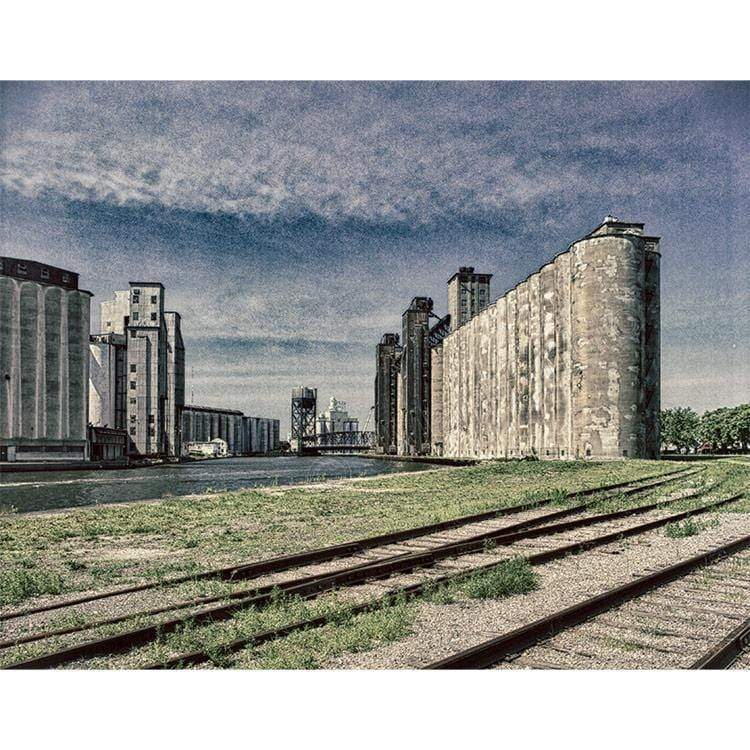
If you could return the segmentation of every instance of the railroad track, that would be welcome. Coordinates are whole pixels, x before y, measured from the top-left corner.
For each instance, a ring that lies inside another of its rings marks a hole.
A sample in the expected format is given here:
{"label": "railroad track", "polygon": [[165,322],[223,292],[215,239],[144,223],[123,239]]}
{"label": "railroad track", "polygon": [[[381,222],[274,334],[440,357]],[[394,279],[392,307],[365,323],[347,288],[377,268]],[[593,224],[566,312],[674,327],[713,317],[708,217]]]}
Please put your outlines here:
{"label": "railroad track", "polygon": [[[649,522],[617,532],[605,534],[527,556],[526,561],[532,565],[541,565],[618,541],[624,538],[648,532],[665,524],[680,520],[694,513],[706,512],[739,499],[743,495],[739,494],[721,500],[707,507],[677,514],[656,522]],[[395,601],[414,598],[440,586],[458,582],[474,574],[489,571],[499,565],[497,560],[487,564],[475,566],[456,572],[390,590],[378,600],[361,603],[350,608],[349,614],[354,615],[374,610]],[[245,638],[239,638],[223,645],[222,653],[226,655],[250,647],[255,647],[297,631],[322,626],[329,622],[328,617],[322,616],[297,621],[282,627],[261,632]],[[199,664],[211,660],[212,656],[207,650],[199,649],[175,655],[168,659],[149,664],[145,669],[165,669]]]}
{"label": "railroad track", "polygon": [[[203,624],[228,619],[241,610],[251,607],[259,608],[267,605],[278,591],[307,600],[325,592],[375,581],[394,575],[433,568],[440,561],[484,551],[488,541],[502,548],[539,539],[596,524],[610,523],[628,516],[660,509],[673,500],[666,500],[634,508],[559,522],[561,511],[556,511],[508,526],[415,552],[402,553],[344,568],[331,573],[313,575],[233,593],[234,600],[157,623],[76,645],[10,665],[11,668],[43,668],[63,665],[99,655],[120,653],[149,643],[163,633],[174,632],[190,623]],[[536,552],[526,557],[533,564],[538,564],[647,531],[670,522],[708,511],[739,499],[739,494],[698,508],[656,519],[639,525]],[[496,565],[497,560],[487,565],[470,566],[464,570],[436,577],[430,576],[419,583],[390,590],[376,602],[370,601],[353,605],[352,613],[379,606],[396,596],[416,596],[429,586]],[[311,618],[225,645],[224,649],[230,651],[285,635],[294,630],[324,624],[325,618]],[[163,665],[199,663],[209,658],[207,653],[199,651],[176,656]],[[649,490],[652,485],[631,488],[632,492]]]}
{"label": "railroad track", "polygon": [[[621,585],[428,665],[426,669],[542,668],[726,668],[742,655],[750,639],[750,534]],[[716,633],[727,631],[732,631],[717,644]]]}
{"label": "railroad track", "polygon": [[[538,509],[554,502],[557,498],[552,495],[548,498],[464,516],[440,522],[374,536],[339,544],[263,560],[237,564],[173,577],[154,582],[139,584],[91,594],[0,614],[0,622],[68,608],[95,601],[158,589],[163,589],[185,583],[209,579],[218,579],[231,581],[252,579],[308,565],[327,562],[343,557],[355,555],[379,547],[396,544],[421,537]],[[693,470],[680,469],[625,482],[614,483],[566,493],[563,499],[583,498],[607,492],[622,490],[624,494],[633,494],[649,488],[688,477],[705,470],[701,467]]]}
{"label": "railroad track", "polygon": [[709,648],[691,665],[691,669],[705,670],[712,669],[750,668],[750,616],[731,630],[723,639]]}

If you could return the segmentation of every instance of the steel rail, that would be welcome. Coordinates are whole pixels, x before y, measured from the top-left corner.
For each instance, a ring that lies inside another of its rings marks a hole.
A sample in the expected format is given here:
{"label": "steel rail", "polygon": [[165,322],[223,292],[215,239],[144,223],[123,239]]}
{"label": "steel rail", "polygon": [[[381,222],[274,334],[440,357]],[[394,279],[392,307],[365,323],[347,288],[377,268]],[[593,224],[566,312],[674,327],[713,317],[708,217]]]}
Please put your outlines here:
{"label": "steel rail", "polygon": [[[4,669],[48,668],[97,655],[118,653],[134,647],[144,645],[163,634],[174,632],[189,623],[200,624],[225,620],[237,612],[250,607],[260,607],[268,604],[278,592],[303,598],[313,598],[323,592],[333,590],[342,585],[349,585],[388,577],[395,572],[407,572],[419,567],[428,567],[438,560],[461,555],[453,549],[454,545],[446,545],[439,550],[402,555],[402,566],[395,560],[359,565],[357,570],[348,570],[320,577],[278,585],[271,590],[230,603],[204,609],[192,614],[70,647],[48,654],[7,665]],[[706,512],[741,498],[740,494],[633,527],[532,555],[526,558],[530,564],[538,564],[570,555],[656,528],[670,522]],[[497,561],[466,572],[482,571],[497,566]],[[433,579],[424,585],[438,585],[441,579]]]}
{"label": "steel rail", "polygon": [[726,556],[733,554],[750,546],[750,534],[739,539],[614,588],[473,647],[462,651],[428,665],[424,669],[478,669],[490,667],[507,656],[521,652],[538,643],[637,597],[686,575],[698,568]]}
{"label": "steel rail", "polygon": [[748,618],[717,644],[708,650],[690,666],[690,669],[701,670],[725,669],[729,668],[750,644],[750,618]]}
{"label": "steel rail", "polygon": [[[226,580],[247,579],[319,562],[324,562],[368,549],[495,518],[527,511],[552,503],[555,498],[551,496],[540,500],[483,512],[407,529],[334,545],[247,563],[243,563],[174,577],[160,581],[129,586],[6,613],[0,613],[0,622],[108,598],[210,578],[218,578]],[[633,484],[644,482],[654,486],[688,477],[703,471],[705,466],[690,470],[683,468],[660,474],[566,493],[565,498],[585,497],[626,487]]]}
{"label": "steel rail", "polygon": [[[66,635],[126,621],[138,617],[150,617],[182,609],[197,607],[212,603],[266,593],[278,588],[314,581],[326,574],[316,574],[286,582],[208,596],[199,597],[188,601],[121,615],[80,625],[48,631],[43,631],[0,642],[0,649],[16,646],[49,638]],[[500,535],[504,537],[515,533],[516,537],[510,541],[527,538],[524,530],[550,523],[558,519],[584,512],[598,501],[594,500],[569,508],[549,513],[495,530],[471,536],[462,541],[484,542],[491,541]],[[675,498],[608,514],[596,518],[598,522],[611,520],[628,515],[646,512],[674,502],[679,498]],[[561,525],[554,530],[529,535],[533,537],[589,525],[595,522],[590,517],[571,522],[572,525]],[[619,494],[632,495],[650,490],[655,484],[647,484],[625,490]],[[359,570],[381,560],[364,562],[343,569],[339,572]],[[387,556],[383,560],[400,560],[413,553],[406,552]],[[690,494],[678,499],[685,499],[706,492],[708,488]],[[673,479],[660,482],[660,484],[677,480]]]}

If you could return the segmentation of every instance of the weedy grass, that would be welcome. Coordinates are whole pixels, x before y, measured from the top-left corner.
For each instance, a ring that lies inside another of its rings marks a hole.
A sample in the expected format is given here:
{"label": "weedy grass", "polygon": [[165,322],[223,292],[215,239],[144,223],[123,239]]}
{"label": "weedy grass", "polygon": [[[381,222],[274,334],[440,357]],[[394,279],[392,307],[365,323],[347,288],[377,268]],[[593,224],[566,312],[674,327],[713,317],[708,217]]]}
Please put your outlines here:
{"label": "weedy grass", "polygon": [[[306,600],[275,590],[267,607],[242,609],[226,621],[201,625],[189,620],[175,632],[161,635],[155,642],[126,655],[93,659],[85,664],[86,668],[137,668],[152,663],[163,662],[182,653],[198,650],[205,651],[214,667],[278,669],[297,669],[316,668],[325,661],[343,653],[362,651],[402,638],[411,633],[418,599],[408,600],[402,596],[383,602],[373,601],[371,611],[354,615],[349,602],[339,600],[334,592],[312,600]],[[502,598],[531,591],[539,586],[537,575],[522,557],[500,563],[490,571],[474,574],[460,581],[428,590],[421,598],[430,602],[447,604],[462,598]],[[262,632],[317,617],[324,617],[328,624],[289,635],[256,648],[250,647],[234,654],[227,650],[227,644],[237,639],[249,639]]]}
{"label": "weedy grass", "polygon": [[637,641],[625,639],[607,637],[601,639],[611,648],[628,652],[632,652],[644,650],[650,648],[646,645]]}
{"label": "weedy grass", "polygon": [[412,603],[400,602],[387,607],[350,617],[343,616],[340,621],[312,630],[296,632],[281,640],[271,642],[245,652],[235,666],[242,668],[259,669],[316,669],[326,662],[342,654],[363,652],[403,638],[412,633],[416,609]]}
{"label": "weedy grass", "polygon": [[501,562],[489,570],[474,573],[463,579],[428,588],[422,598],[431,603],[443,605],[453,603],[462,599],[499,599],[531,592],[539,587],[539,578],[531,565],[523,558],[519,557]]}
{"label": "weedy grass", "polygon": [[23,563],[18,566],[0,571],[0,605],[12,605],[17,604],[31,597],[53,594],[59,594],[63,589],[63,582],[61,576],[55,572],[37,568],[31,563]]}
{"label": "weedy grass", "polygon": [[704,521],[699,521],[692,518],[688,518],[683,521],[671,523],[666,526],[664,533],[667,537],[674,539],[694,536],[709,528],[717,527],[720,523],[719,519],[715,518]]}

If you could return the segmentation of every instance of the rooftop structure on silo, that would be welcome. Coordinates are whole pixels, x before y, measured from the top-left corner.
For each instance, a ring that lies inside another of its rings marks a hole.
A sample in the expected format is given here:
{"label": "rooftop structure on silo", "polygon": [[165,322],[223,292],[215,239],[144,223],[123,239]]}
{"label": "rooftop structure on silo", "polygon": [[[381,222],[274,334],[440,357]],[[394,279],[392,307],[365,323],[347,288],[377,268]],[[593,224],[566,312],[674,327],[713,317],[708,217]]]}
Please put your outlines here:
{"label": "rooftop structure on silo", "polygon": [[461,267],[448,281],[448,313],[450,317],[451,330],[455,330],[469,321],[479,312],[490,304],[490,281],[493,275],[476,273],[474,267]]}

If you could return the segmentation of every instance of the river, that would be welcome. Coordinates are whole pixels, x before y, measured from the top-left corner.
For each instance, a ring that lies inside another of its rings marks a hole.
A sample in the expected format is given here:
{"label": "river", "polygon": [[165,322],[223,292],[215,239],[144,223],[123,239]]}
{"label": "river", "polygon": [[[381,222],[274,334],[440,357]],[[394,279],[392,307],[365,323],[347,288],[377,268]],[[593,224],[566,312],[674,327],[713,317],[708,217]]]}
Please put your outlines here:
{"label": "river", "polygon": [[259,457],[216,459],[182,464],[171,464],[132,469],[98,471],[10,472],[0,474],[0,508],[25,512],[131,501],[148,500],[174,496],[266,486],[306,483],[335,478],[367,476],[435,468],[428,464],[370,459],[342,455],[319,457]]}

